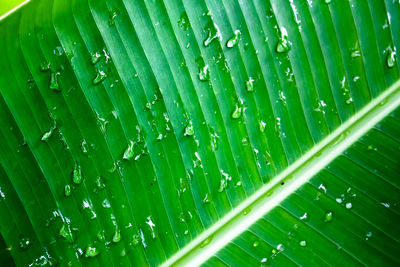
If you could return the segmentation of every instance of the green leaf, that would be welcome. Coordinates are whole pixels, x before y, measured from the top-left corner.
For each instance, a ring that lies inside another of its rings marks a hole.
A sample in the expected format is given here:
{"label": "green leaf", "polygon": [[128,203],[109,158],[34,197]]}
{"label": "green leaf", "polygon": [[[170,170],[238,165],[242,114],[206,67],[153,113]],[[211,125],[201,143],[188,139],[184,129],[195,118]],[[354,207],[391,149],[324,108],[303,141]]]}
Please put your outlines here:
{"label": "green leaf", "polygon": [[400,144],[400,73],[396,53],[400,45],[400,3],[391,0],[367,1],[236,0],[232,1],[208,0],[195,1],[183,0],[144,1],[108,0],[39,1],[33,0],[0,19],[0,96],[0,213],[0,233],[16,266],[48,264],[123,266],[187,265],[234,266],[257,265],[398,265],[400,233],[396,224],[399,219],[400,185],[398,181]]}

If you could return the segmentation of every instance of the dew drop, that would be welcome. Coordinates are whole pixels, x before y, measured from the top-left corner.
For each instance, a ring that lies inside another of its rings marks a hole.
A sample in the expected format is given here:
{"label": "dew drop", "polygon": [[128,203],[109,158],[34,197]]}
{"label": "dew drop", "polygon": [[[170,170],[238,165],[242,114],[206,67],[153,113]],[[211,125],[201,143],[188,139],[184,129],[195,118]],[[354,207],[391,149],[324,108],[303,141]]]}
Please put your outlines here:
{"label": "dew drop", "polygon": [[316,103],[313,108],[314,111],[319,112],[323,114],[325,114],[326,106],[327,106],[325,102],[322,100],[316,100]]}
{"label": "dew drop", "polygon": [[42,62],[39,67],[39,70],[42,72],[46,72],[50,70],[50,62]]}
{"label": "dew drop", "polygon": [[53,54],[57,56],[59,56],[63,55],[64,51],[64,50],[61,46],[57,46],[53,51]]}
{"label": "dew drop", "polygon": [[102,205],[103,208],[110,208],[111,206],[109,201],[107,198],[103,200]]}
{"label": "dew drop", "polygon": [[132,237],[132,246],[136,247],[140,242],[140,237],[136,234],[135,233]]}
{"label": "dew drop", "polygon": [[202,248],[206,246],[212,241],[212,237],[210,237],[206,239],[200,244],[200,248]]}
{"label": "dew drop", "polygon": [[252,77],[251,78],[250,76],[248,81],[246,81],[246,88],[247,92],[254,92],[254,81]]}
{"label": "dew drop", "polygon": [[78,185],[82,182],[83,178],[81,168],[81,166],[76,163],[74,167],[72,180],[73,180],[74,183]]}
{"label": "dew drop", "polygon": [[217,133],[215,132],[213,128],[210,128],[210,132],[211,146],[212,150],[214,151],[218,150],[218,145],[219,137]]}
{"label": "dew drop", "polygon": [[190,22],[186,12],[182,12],[178,21],[178,24],[179,28],[185,31],[190,27]]}
{"label": "dew drop", "polygon": [[205,205],[206,204],[210,203],[210,199],[208,195],[209,194],[205,194],[205,196],[202,201]]}
{"label": "dew drop", "polygon": [[54,130],[54,128],[51,128],[50,130],[46,132],[42,135],[41,140],[43,142],[48,142],[48,141],[52,135]]}
{"label": "dew drop", "polygon": [[109,24],[110,26],[114,26],[115,24],[115,20],[116,18],[119,14],[119,10],[117,9],[112,9],[114,10],[110,10],[109,13]]}
{"label": "dew drop", "polygon": [[134,147],[134,142],[130,140],[128,146],[124,152],[123,157],[124,160],[129,160],[133,158],[134,156],[133,145]]}
{"label": "dew drop", "polygon": [[101,54],[100,53],[96,51],[96,52],[91,54],[91,63],[94,65],[99,62],[100,58],[101,58]]}
{"label": "dew drop", "polygon": [[209,66],[207,65],[205,65],[199,69],[199,74],[198,74],[200,81],[208,81],[209,79]]}
{"label": "dew drop", "polygon": [[92,82],[93,82],[93,86],[94,84],[95,86],[99,84],[107,78],[107,76],[105,72],[103,70],[97,69],[96,71],[96,75]]}
{"label": "dew drop", "polygon": [[325,222],[331,222],[333,220],[333,216],[334,216],[332,211],[327,211],[325,214]]}
{"label": "dew drop", "polygon": [[299,245],[300,243],[300,246],[304,247],[308,244],[307,243],[305,240],[301,240],[303,241],[300,241]]}
{"label": "dew drop", "polygon": [[226,46],[229,48],[231,48],[237,45],[240,39],[241,35],[241,34],[240,30],[235,30],[233,36],[227,41]]}
{"label": "dew drop", "polygon": [[214,23],[215,24],[209,24],[206,29],[208,32],[207,38],[205,39],[203,43],[205,47],[208,47],[211,43],[213,40],[217,39],[222,40],[222,37],[218,26]]}
{"label": "dew drop", "polygon": [[31,242],[29,238],[25,237],[21,236],[23,237],[20,237],[20,241],[18,245],[21,250],[28,250],[26,249],[30,248],[31,244]]}
{"label": "dew drop", "polygon": [[253,247],[255,247],[259,246],[260,242],[257,240],[253,242]]}
{"label": "dew drop", "polygon": [[50,77],[50,81],[49,88],[52,90],[57,91],[61,91],[58,80],[59,75],[60,77],[60,72],[58,72],[52,71]]}
{"label": "dew drop", "polygon": [[389,49],[387,55],[386,61],[388,69],[389,68],[393,68],[396,62],[396,51],[391,49]]}
{"label": "dew drop", "polygon": [[194,134],[194,130],[193,126],[192,121],[189,121],[188,125],[185,128],[184,132],[184,136],[193,136]]}
{"label": "dew drop", "polygon": [[92,258],[98,255],[99,253],[100,255],[100,251],[99,249],[95,247],[90,245],[90,246],[87,247],[85,253],[85,257]]}
{"label": "dew drop", "polygon": [[352,207],[352,203],[349,202],[345,204],[346,209],[351,209]]}
{"label": "dew drop", "polygon": [[283,91],[281,90],[280,89],[278,93],[279,95],[279,100],[285,105],[287,103],[286,100],[286,96],[285,96]]}
{"label": "dew drop", "polygon": [[266,127],[266,123],[264,121],[260,120],[259,123],[259,128],[260,132],[264,133],[262,132],[264,132]]}
{"label": "dew drop", "polygon": [[157,238],[156,237],[155,228],[156,226],[152,220],[151,216],[148,216],[146,221],[146,225],[147,224],[149,228],[153,239]]}
{"label": "dew drop", "polygon": [[372,237],[372,232],[367,232],[365,235],[365,240],[369,240],[370,237]]}
{"label": "dew drop", "polygon": [[300,217],[300,220],[307,221],[308,219],[308,215],[309,214],[305,213]]}
{"label": "dew drop", "polygon": [[244,101],[240,100],[240,103],[235,103],[235,107],[231,114],[231,118],[234,119],[238,119],[242,116],[243,110],[244,112],[243,102]]}
{"label": "dew drop", "polygon": [[74,237],[69,224],[65,224],[65,222],[60,229],[59,231],[59,235],[64,238],[67,242],[72,243],[74,242]]}
{"label": "dew drop", "polygon": [[99,176],[96,180],[95,182],[96,188],[99,192],[100,191],[104,189],[105,187],[105,185],[102,178]]}
{"label": "dew drop", "polygon": [[290,51],[291,47],[291,42],[287,39],[288,37],[287,30],[283,27],[280,28],[281,36],[276,47],[276,51],[279,53],[285,53]]}
{"label": "dew drop", "polygon": [[117,243],[121,241],[121,234],[119,229],[117,228],[116,227],[115,232],[113,236],[112,241],[115,243]]}
{"label": "dew drop", "polygon": [[72,192],[71,186],[69,185],[65,185],[64,190],[64,195],[67,197],[71,196]]}

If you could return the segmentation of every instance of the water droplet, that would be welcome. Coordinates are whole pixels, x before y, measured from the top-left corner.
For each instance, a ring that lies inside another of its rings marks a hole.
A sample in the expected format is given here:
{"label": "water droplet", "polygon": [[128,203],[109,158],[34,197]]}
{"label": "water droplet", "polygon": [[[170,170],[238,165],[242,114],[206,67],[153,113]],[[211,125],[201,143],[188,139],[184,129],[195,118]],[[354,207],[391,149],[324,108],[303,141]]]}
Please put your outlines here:
{"label": "water droplet", "polygon": [[386,58],[387,67],[391,68],[394,67],[394,66],[396,62],[396,51],[391,49],[390,47],[387,53],[387,60]]}
{"label": "water droplet", "polygon": [[313,110],[317,112],[322,112],[320,113],[325,114],[326,106],[327,106],[325,102],[322,100],[316,100],[316,104],[314,105]]}
{"label": "water droplet", "polygon": [[264,121],[260,120],[259,123],[259,128],[260,132],[264,133],[262,132],[264,132],[266,127],[266,123]]}
{"label": "water droplet", "polygon": [[205,39],[203,43],[205,47],[208,47],[211,43],[213,40],[217,39],[222,40],[222,37],[218,26],[214,23],[215,24],[209,24],[206,29],[208,32],[207,38]]}
{"label": "water droplet", "polygon": [[132,237],[132,242],[131,242],[134,247],[138,245],[140,241],[140,237],[136,234],[135,233]]}
{"label": "water droplet", "polygon": [[39,70],[42,72],[46,72],[50,70],[50,62],[42,62],[39,67]]}
{"label": "water droplet", "polygon": [[119,229],[117,228],[116,227],[115,232],[113,236],[112,241],[115,243],[117,243],[121,241],[121,234]]}
{"label": "water droplet", "polygon": [[156,237],[155,230],[154,228],[157,226],[153,223],[151,216],[148,216],[147,219],[146,224],[147,224],[149,228],[153,239],[157,238]]}
{"label": "water droplet", "polygon": [[107,77],[106,73],[102,70],[98,69],[96,71],[96,75],[94,79],[93,80],[93,85],[97,85],[106,79]]}
{"label": "water droplet", "polygon": [[268,265],[266,264],[268,259],[266,258],[262,258],[260,262],[261,263],[261,267],[265,267]]}
{"label": "water droplet", "polygon": [[300,241],[300,246],[305,247],[307,244],[305,240],[301,240],[303,241]]}
{"label": "water droplet", "polygon": [[348,202],[348,204],[347,202],[345,206],[347,209],[351,209],[352,207],[352,203]]}
{"label": "water droplet", "polygon": [[46,132],[42,135],[41,140],[43,142],[48,142],[48,141],[52,135],[52,134],[54,130],[54,128],[51,128],[50,130]]}
{"label": "water droplet", "polygon": [[228,186],[228,181],[229,183],[232,179],[230,175],[226,173],[222,170],[221,169],[221,173],[223,177],[224,178],[220,180],[220,185],[218,191],[219,192],[223,192]]}
{"label": "water droplet", "polygon": [[69,224],[65,224],[65,222],[60,229],[59,231],[59,235],[64,238],[67,242],[72,243],[74,242],[74,237]]}
{"label": "water droplet", "polygon": [[255,247],[259,246],[260,242],[257,240],[253,242],[253,247]]}
{"label": "water droplet", "polygon": [[361,57],[361,52],[359,50],[355,50],[351,53],[351,57],[354,58]]}
{"label": "water droplet", "polygon": [[250,76],[248,81],[246,81],[246,88],[247,92],[254,92],[254,81],[252,77],[251,78]]}
{"label": "water droplet", "polygon": [[325,4],[326,3],[328,4],[332,2],[332,0],[325,0]]}
{"label": "water droplet", "polygon": [[102,205],[103,208],[110,208],[111,206],[109,201],[107,198],[103,200]]}
{"label": "water droplet", "polygon": [[279,95],[279,100],[284,104],[288,103],[286,101],[286,96],[285,96],[283,91],[281,90],[280,89],[278,93]]}
{"label": "water droplet", "polygon": [[90,246],[87,247],[85,253],[85,257],[90,257],[92,258],[98,255],[99,253],[100,255],[100,251],[99,249],[95,247],[90,245]]}
{"label": "water droplet", "polygon": [[219,137],[217,133],[215,132],[213,128],[210,128],[210,132],[211,146],[212,150],[215,151],[218,149],[218,145]]}
{"label": "water droplet", "polygon": [[336,198],[336,202],[340,204],[344,201],[343,200],[342,198]]}
{"label": "water droplet", "polygon": [[53,51],[53,54],[57,56],[59,56],[63,55],[64,51],[64,50],[61,46],[57,46]]}
{"label": "water droplet", "polygon": [[367,232],[365,236],[365,240],[369,240],[370,237],[372,237],[372,232]]}
{"label": "water droplet", "polygon": [[61,91],[61,89],[59,85],[58,78],[60,76],[60,72],[51,71],[53,72],[51,72],[49,88],[52,90],[57,91]]}
{"label": "water droplet", "polygon": [[128,146],[124,152],[123,157],[124,160],[129,160],[133,158],[134,156],[133,145],[134,147],[134,142],[130,140]]}
{"label": "water droplet", "polygon": [[322,191],[326,194],[327,190],[324,184],[320,184],[318,188],[318,189]]}
{"label": "water droplet", "polygon": [[188,124],[185,128],[184,132],[184,136],[193,136],[194,134],[194,130],[193,125],[191,119]]}
{"label": "water droplet", "polygon": [[178,21],[178,25],[180,28],[181,29],[187,31],[190,26],[190,22],[186,12],[182,12]]}
{"label": "water droplet", "polygon": [[102,178],[100,176],[96,179],[95,183],[97,190],[100,191],[104,189],[105,187],[105,185]]}
{"label": "water droplet", "polygon": [[97,237],[99,241],[104,242],[105,240],[105,232],[104,230],[100,230],[97,234]]}
{"label": "water droplet", "polygon": [[199,69],[199,75],[198,73],[200,81],[208,81],[209,79],[209,66],[207,65],[205,65]]}
{"label": "water droplet", "polygon": [[80,165],[76,163],[74,167],[72,180],[73,180],[74,183],[78,185],[82,182],[83,178],[82,174],[81,167]]}
{"label": "water droplet", "polygon": [[20,237],[20,241],[18,245],[21,250],[28,250],[26,249],[30,248],[31,244],[31,242],[29,238],[25,237],[21,236],[23,237]]}
{"label": "water droplet", "polygon": [[82,207],[85,211],[85,209],[89,209],[90,213],[92,217],[91,218],[92,220],[96,218],[97,216],[97,215],[94,210],[93,207],[93,206],[88,199],[84,199],[86,200],[83,200]]}
{"label": "water droplet", "polygon": [[241,35],[241,34],[240,30],[235,30],[233,36],[227,41],[226,46],[229,48],[231,48],[237,45],[240,39]]}
{"label": "water droplet", "polygon": [[307,221],[308,219],[308,215],[306,211],[300,218],[300,220]]}
{"label": "water droplet", "polygon": [[350,91],[347,86],[346,77],[344,76],[340,83],[341,83],[341,92],[344,97],[345,103],[347,104],[351,104],[353,101],[352,96],[350,92]]}
{"label": "water droplet", "polygon": [[202,202],[205,204],[206,204],[210,203],[210,199],[208,195],[209,194],[205,194],[205,197],[204,197]]}
{"label": "water droplet", "polygon": [[243,110],[244,112],[243,102],[244,101],[240,100],[240,103],[235,103],[235,107],[231,114],[231,118],[234,119],[238,119],[242,116]]}
{"label": "water droplet", "polygon": [[71,186],[69,185],[65,185],[64,190],[64,195],[67,197],[71,196],[72,192]]}
{"label": "water droplet", "polygon": [[299,17],[299,13],[293,1],[294,0],[289,0],[293,13],[294,17],[295,24],[296,23],[298,26],[300,32],[301,30],[302,29],[300,23],[301,25],[301,21]]}
{"label": "water droplet", "polygon": [[1,186],[0,188],[0,197],[3,199],[7,198],[6,197],[5,193],[2,191]]}
{"label": "water droplet", "polygon": [[100,58],[101,58],[101,54],[100,53],[96,51],[96,52],[91,54],[91,63],[94,65],[99,62]]}
{"label": "water droplet", "polygon": [[290,51],[291,47],[291,42],[287,39],[288,37],[287,30],[283,27],[280,28],[281,36],[276,47],[276,51],[279,53],[285,53],[289,51]]}
{"label": "water droplet", "polygon": [[206,246],[212,241],[212,237],[209,237],[203,241],[200,245],[200,248],[202,248]]}
{"label": "water droplet", "polygon": [[331,222],[333,220],[333,216],[334,216],[332,211],[327,211],[325,214],[325,222]]}
{"label": "water droplet", "polygon": [[115,20],[116,18],[119,14],[119,10],[117,9],[112,9],[114,10],[110,10],[109,13],[109,24],[110,26],[114,26],[115,24]]}

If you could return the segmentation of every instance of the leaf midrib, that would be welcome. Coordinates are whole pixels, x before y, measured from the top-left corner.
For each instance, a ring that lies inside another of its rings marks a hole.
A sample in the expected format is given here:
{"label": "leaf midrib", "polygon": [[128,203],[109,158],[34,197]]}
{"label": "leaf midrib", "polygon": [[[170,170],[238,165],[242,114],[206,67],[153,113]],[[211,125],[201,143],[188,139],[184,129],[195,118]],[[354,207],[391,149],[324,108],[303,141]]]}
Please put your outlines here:
{"label": "leaf midrib", "polygon": [[[161,266],[196,266],[200,265],[244,231],[269,211],[304,184],[342,153],[380,121],[400,105],[400,79],[350,118],[337,129],[272,180],[261,188],[240,205],[229,213],[168,260]],[[284,185],[280,184],[284,181]]]}

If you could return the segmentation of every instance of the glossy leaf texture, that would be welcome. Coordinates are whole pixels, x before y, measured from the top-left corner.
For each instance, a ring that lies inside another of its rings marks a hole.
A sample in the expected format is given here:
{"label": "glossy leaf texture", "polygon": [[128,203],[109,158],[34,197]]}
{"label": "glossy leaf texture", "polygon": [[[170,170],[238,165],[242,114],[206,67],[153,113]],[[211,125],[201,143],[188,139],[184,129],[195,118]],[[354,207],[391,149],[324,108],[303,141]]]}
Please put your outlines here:
{"label": "glossy leaf texture", "polygon": [[[184,249],[189,243],[214,226],[257,192],[270,185],[274,178],[289,168],[347,121],[351,124],[354,117],[400,78],[396,52],[400,45],[400,2],[391,0],[312,0],[225,0],[84,0],[33,0],[0,21],[0,135],[1,191],[1,233],[17,266],[48,264],[123,266],[160,265]],[[362,189],[363,185],[329,169],[317,175],[330,187],[313,209],[316,213],[329,207],[333,212],[332,231],[339,231],[335,224],[340,207],[330,199],[342,189],[344,183],[354,183]],[[286,205],[313,205],[313,179],[264,216],[269,219]],[[343,223],[357,223],[380,228],[360,215],[343,213]],[[282,213],[271,222],[285,228],[287,213]],[[359,171],[350,159],[345,171]],[[311,231],[305,247],[310,247],[316,234]],[[269,238],[275,238],[280,232],[265,230]],[[214,255],[221,259],[220,253],[230,253],[230,245]],[[397,193],[396,183],[384,187]],[[386,237],[397,241],[396,230]],[[348,155],[358,155],[356,144]],[[385,98],[382,106],[390,105],[392,99]],[[393,254],[381,252],[394,262]],[[334,145],[347,146],[339,139]],[[398,131],[399,124],[388,125]],[[390,165],[393,174],[398,166]]]}
{"label": "glossy leaf texture", "polygon": [[395,266],[399,264],[400,239],[400,229],[396,224],[400,218],[399,208],[400,194],[398,175],[400,168],[400,127],[400,110],[397,110],[360,139],[316,176],[280,204],[205,263],[204,266],[234,266],[238,265],[265,266],[317,266],[340,265],[346,266],[373,265]]}

